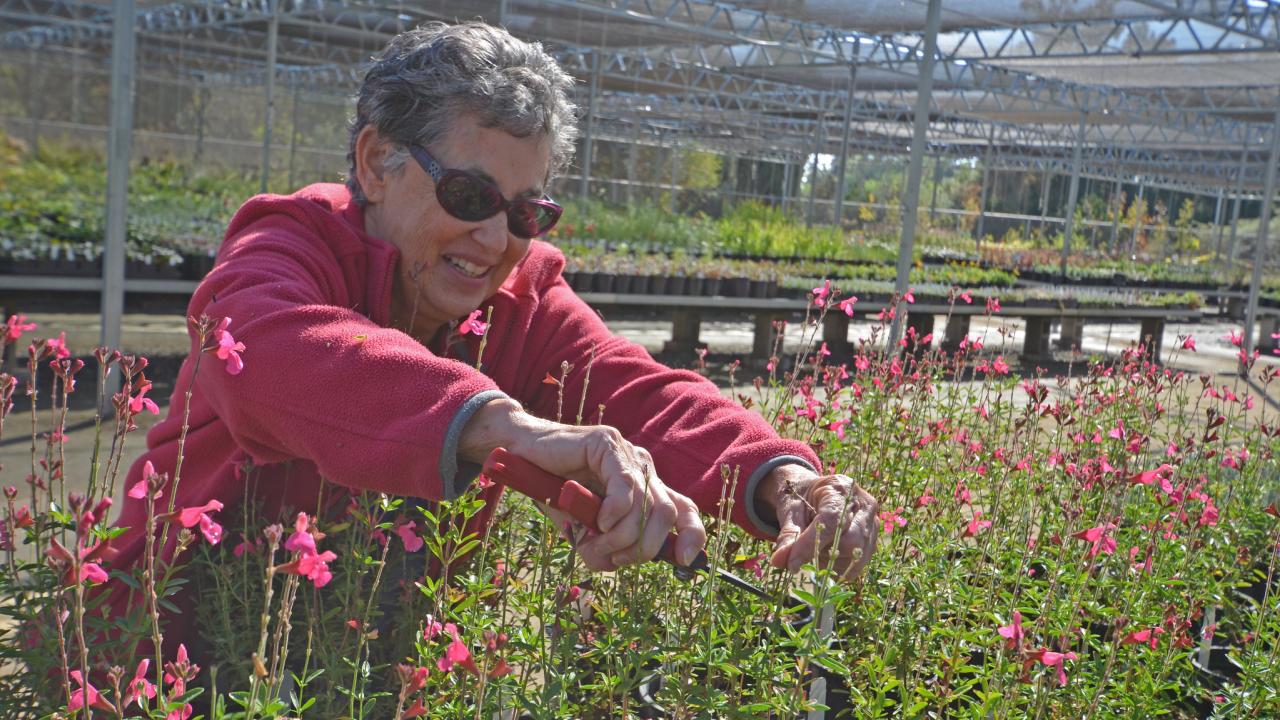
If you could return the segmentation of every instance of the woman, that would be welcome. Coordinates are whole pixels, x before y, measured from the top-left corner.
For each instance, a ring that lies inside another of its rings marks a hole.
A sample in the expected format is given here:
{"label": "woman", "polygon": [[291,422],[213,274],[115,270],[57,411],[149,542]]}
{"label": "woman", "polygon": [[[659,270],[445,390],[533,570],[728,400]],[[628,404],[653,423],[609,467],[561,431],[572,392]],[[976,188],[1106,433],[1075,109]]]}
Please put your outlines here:
{"label": "woman", "polygon": [[[780,439],[762,418],[721,397],[714,385],[692,372],[671,370],[653,361],[642,348],[614,336],[562,280],[563,255],[535,238],[554,226],[560,209],[545,196],[549,181],[569,162],[575,136],[569,78],[543,50],[484,24],[435,25],[405,33],[392,41],[365,76],[352,125],[347,185],[315,184],[289,196],[257,196],[242,206],[229,228],[216,265],[192,297],[189,315],[231,319],[228,329],[245,348],[235,375],[206,355],[197,375],[193,353],[180,371],[168,417],[148,434],[148,451],[131,469],[127,487],[140,480],[143,463],[173,473],[188,389],[193,389],[178,505],[191,508],[215,499],[229,506],[246,499],[237,468],[252,460],[267,513],[316,509],[321,477],[337,485],[436,500],[456,497],[468,486],[488,452],[501,445],[556,474],[578,478],[605,496],[598,520],[602,533],[578,546],[587,567],[605,571],[652,558],[673,529],[678,559],[688,562],[706,541],[698,511],[713,513],[721,496],[721,465],[741,468],[732,520],[759,537],[777,539],[772,564],[792,569],[831,552],[841,572],[858,573],[874,545],[876,503],[846,476],[819,474],[817,458],[805,444]],[[612,427],[554,422],[558,388],[543,382],[548,373],[558,377],[563,362],[573,365],[563,395],[604,411]],[[456,329],[477,310],[491,321],[479,371],[480,337]],[[122,524],[140,527],[140,503],[129,503]],[[482,495],[492,509],[502,489],[491,486]],[[136,536],[124,555],[136,557],[142,543]],[[589,386],[583,370],[592,356]]]}

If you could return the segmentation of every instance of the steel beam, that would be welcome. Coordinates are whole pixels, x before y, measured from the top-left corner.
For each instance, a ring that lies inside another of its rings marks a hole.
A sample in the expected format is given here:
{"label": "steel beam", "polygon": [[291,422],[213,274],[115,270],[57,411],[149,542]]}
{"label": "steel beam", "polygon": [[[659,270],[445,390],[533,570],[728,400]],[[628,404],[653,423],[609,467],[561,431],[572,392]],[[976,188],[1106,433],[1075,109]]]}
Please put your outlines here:
{"label": "steel beam", "polygon": [[1244,332],[1243,362],[1240,363],[1240,373],[1247,377],[1247,365],[1251,362],[1254,349],[1257,345],[1255,339],[1258,303],[1262,280],[1262,271],[1267,259],[1269,228],[1276,191],[1277,172],[1280,167],[1280,105],[1277,106],[1272,127],[1272,135],[1261,209],[1258,233],[1253,252],[1253,265],[1246,309]]}
{"label": "steel beam", "polygon": [[111,83],[109,120],[106,219],[106,235],[104,239],[103,280],[101,299],[101,346],[120,349],[124,293],[127,232],[128,196],[132,130],[135,29],[131,19],[134,14],[134,0],[113,0],[114,31],[112,41]]}
{"label": "steel beam", "polygon": [[[909,274],[911,269],[924,156],[928,141],[927,133],[929,124],[928,109],[933,85],[937,38],[941,17],[941,0],[929,0],[926,18],[926,29],[918,74],[917,101],[911,149],[908,165],[901,221],[902,227],[895,287],[896,294],[900,299],[909,290]],[[905,307],[900,305],[891,322],[887,348],[889,353],[897,353]]]}
{"label": "steel beam", "polygon": [[1085,133],[1088,116],[1085,112],[1081,110],[1079,124],[1079,133],[1073,153],[1071,178],[1069,186],[1068,200],[1064,218],[1063,242],[1060,266],[1060,277],[1065,281],[1067,264],[1070,250],[1079,190],[1082,148],[1085,141]]}

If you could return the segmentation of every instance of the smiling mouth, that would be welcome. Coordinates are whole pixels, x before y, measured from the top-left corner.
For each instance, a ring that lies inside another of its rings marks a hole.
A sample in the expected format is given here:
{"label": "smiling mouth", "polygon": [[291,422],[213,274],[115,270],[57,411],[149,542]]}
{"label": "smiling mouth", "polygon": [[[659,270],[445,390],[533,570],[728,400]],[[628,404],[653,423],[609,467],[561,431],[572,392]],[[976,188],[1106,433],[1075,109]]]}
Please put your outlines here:
{"label": "smiling mouth", "polygon": [[491,271],[493,266],[484,266],[476,265],[452,256],[444,255],[443,260],[452,267],[467,277],[476,278],[481,278],[487,275]]}

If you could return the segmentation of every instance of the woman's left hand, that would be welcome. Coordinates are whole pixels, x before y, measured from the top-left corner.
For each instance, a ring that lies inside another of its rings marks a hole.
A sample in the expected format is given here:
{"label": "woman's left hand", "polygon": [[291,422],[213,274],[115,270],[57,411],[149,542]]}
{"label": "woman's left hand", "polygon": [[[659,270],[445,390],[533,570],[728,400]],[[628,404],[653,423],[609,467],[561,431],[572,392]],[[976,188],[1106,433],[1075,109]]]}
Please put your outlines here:
{"label": "woman's left hand", "polygon": [[783,465],[771,472],[759,489],[757,498],[774,509],[780,530],[771,559],[772,566],[795,572],[807,563],[830,568],[846,581],[858,577],[876,548],[878,502],[848,476],[837,474],[821,476],[799,465]]}

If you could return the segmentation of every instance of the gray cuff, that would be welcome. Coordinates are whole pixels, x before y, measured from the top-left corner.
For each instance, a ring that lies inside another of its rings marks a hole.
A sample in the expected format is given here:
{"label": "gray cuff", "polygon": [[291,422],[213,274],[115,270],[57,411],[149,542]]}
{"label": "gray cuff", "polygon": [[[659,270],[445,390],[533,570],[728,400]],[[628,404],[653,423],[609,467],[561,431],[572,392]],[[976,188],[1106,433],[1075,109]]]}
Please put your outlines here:
{"label": "gray cuff", "polygon": [[744,504],[747,515],[758,531],[771,536],[777,536],[781,529],[775,524],[766,523],[762,518],[756,505],[756,492],[759,485],[770,472],[781,465],[792,464],[799,465],[814,472],[818,471],[805,459],[798,456],[782,455],[762,463],[751,475],[746,482]]}
{"label": "gray cuff", "polygon": [[458,460],[458,447],[462,431],[473,415],[487,403],[497,399],[509,397],[499,390],[486,390],[472,396],[460,407],[449,424],[440,456],[439,469],[442,482],[442,494],[444,500],[453,500],[460,496],[474,479],[480,474],[481,465],[471,462]]}

